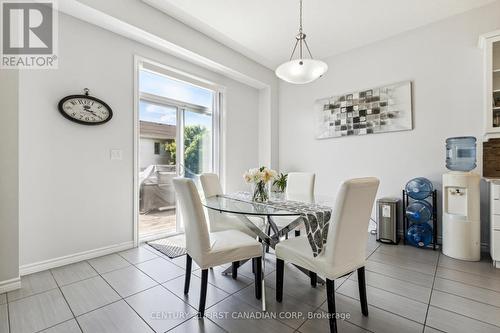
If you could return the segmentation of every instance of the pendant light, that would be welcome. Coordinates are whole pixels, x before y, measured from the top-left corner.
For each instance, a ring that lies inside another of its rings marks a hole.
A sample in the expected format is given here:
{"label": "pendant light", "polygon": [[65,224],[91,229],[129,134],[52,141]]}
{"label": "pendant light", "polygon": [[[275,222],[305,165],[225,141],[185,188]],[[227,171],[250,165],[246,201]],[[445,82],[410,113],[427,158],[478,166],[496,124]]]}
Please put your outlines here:
{"label": "pendant light", "polygon": [[[329,69],[325,62],[313,59],[311,52],[306,41],[306,34],[303,33],[302,26],[302,0],[300,0],[300,17],[299,32],[296,36],[296,41],[289,61],[282,64],[275,70],[276,76],[287,82],[295,84],[304,84],[312,82],[319,78]],[[309,55],[308,59],[303,59],[303,48],[304,44]],[[299,59],[293,59],[293,58],[298,45],[299,49]]]}

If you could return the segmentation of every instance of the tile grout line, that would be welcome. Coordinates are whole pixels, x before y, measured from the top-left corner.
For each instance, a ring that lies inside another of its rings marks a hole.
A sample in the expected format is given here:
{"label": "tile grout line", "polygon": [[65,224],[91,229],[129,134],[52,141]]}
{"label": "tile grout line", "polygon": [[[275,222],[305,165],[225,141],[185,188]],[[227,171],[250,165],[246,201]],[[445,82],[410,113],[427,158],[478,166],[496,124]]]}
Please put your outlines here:
{"label": "tile grout line", "polygon": [[439,261],[441,257],[441,253],[439,252],[438,258],[436,264],[434,273],[433,282],[431,288],[431,294],[430,292],[428,303],[426,312],[424,322],[422,333],[425,333],[425,328],[427,323],[427,319],[430,307],[432,296],[434,289],[435,279],[436,281],[437,270],[439,266]]}
{"label": "tile grout line", "polygon": [[[376,251],[381,245],[382,244],[378,243],[374,250],[370,252],[366,258],[365,259],[366,262],[372,254],[376,252]],[[347,278],[334,290],[337,291],[338,291],[343,284],[354,274],[354,271],[347,276]],[[354,325],[370,332],[373,332],[369,330],[353,323],[347,320],[346,321]],[[319,307],[314,311],[316,311],[321,308],[322,305],[325,304],[326,300],[325,302],[322,302]],[[299,328],[303,326],[307,320],[299,327]],[[343,295],[342,293],[341,295]]]}
{"label": "tile grout line", "polygon": [[140,264],[147,261],[153,260],[157,258],[160,258],[160,256],[155,253],[152,252],[145,249],[147,251],[155,256],[156,257],[152,258],[136,263],[134,263],[130,261],[122,255],[121,254],[121,253],[126,252],[132,250],[137,250],[141,247],[139,246],[138,246],[127,250],[118,252],[114,252],[117,254],[130,264],[133,265]]}
{"label": "tile grout line", "polygon": [[[234,294],[232,294],[227,292],[213,285],[210,285],[213,287],[217,289],[222,291],[228,295],[208,307],[206,307],[206,311],[207,310],[225,300],[231,296]],[[185,303],[189,306],[193,307],[197,312],[199,310],[193,306],[180,297],[167,287],[162,285],[161,286],[173,294],[179,299]],[[207,291],[208,293],[208,290]],[[238,291],[239,293],[239,290]]]}
{"label": "tile grout line", "polygon": [[[117,271],[121,269],[128,268],[126,267],[133,266],[133,264],[131,264],[125,259],[118,255],[119,257],[125,261],[128,265],[126,266],[115,269],[113,269],[109,271],[103,272],[102,274],[105,274]],[[95,267],[94,267],[90,261],[91,259],[89,260],[85,260],[100,276],[101,274]],[[118,252],[110,254],[110,255],[114,254],[118,254],[116,253]],[[102,257],[96,257],[98,258],[93,258],[95,259],[100,258]]]}
{"label": "tile grout line", "polygon": [[[159,282],[159,281],[155,279],[146,272],[141,269],[142,268],[135,266],[137,265],[132,264],[131,266],[132,266],[139,270],[139,271],[147,276],[155,282],[161,285],[161,284],[166,283],[175,279],[179,278],[179,277],[183,275],[180,275],[176,276],[163,282]],[[139,264],[141,264],[140,262]],[[127,297],[129,297],[128,295]]]}
{"label": "tile grout line", "polygon": [[12,303],[23,300],[30,297],[40,295],[47,292],[52,291],[59,288],[57,285],[57,281],[56,283],[56,287],[52,288],[42,291],[31,294],[27,296],[24,296],[20,298],[14,300],[8,301],[8,303]]}
{"label": "tile grout line", "polygon": [[[249,303],[243,299],[235,295],[244,289],[245,289],[255,284],[255,282],[252,278],[252,282],[246,286],[234,292],[229,294],[228,296],[221,300],[211,306],[210,307],[210,308],[224,301],[233,296],[239,299],[246,304],[250,306],[250,307],[259,311],[261,311],[261,308]],[[299,329],[294,328],[278,319],[272,319],[290,328],[295,331]],[[221,289],[214,285],[213,286],[227,293],[227,291]],[[275,270],[271,272],[267,275],[271,274],[277,270]],[[249,279],[251,279],[250,278],[243,274],[242,275],[244,276]],[[274,290],[275,289],[269,286],[268,287]],[[304,324],[302,323],[302,324],[298,326],[300,327]],[[291,297],[295,298],[295,297],[288,295]],[[304,323],[308,320],[306,319],[304,322]],[[325,302],[321,303],[322,304]]]}
{"label": "tile grout line", "polygon": [[[380,275],[386,277],[411,284],[415,286],[426,288],[431,288],[431,286],[426,286],[422,284],[417,283],[410,281],[405,280],[401,278],[396,277],[386,274],[372,270],[366,268],[366,270],[372,273]],[[421,273],[430,277],[432,275],[430,275],[423,273]],[[408,270],[407,270],[408,272],[413,273],[415,272]],[[399,270],[400,268],[401,267],[394,266],[392,267],[397,267]]]}
{"label": "tile grout line", "polygon": [[[444,291],[437,289],[433,289],[434,292],[434,290],[441,293],[451,295],[467,300],[485,305],[496,308],[500,309],[500,305],[496,305],[488,303],[478,300],[474,299],[450,292]],[[489,290],[483,288],[477,287],[477,288],[485,290]]]}
{"label": "tile grout line", "polygon": [[[370,287],[376,289],[381,290],[385,292],[389,293],[396,296],[405,298],[418,303],[422,304],[427,305],[428,303],[416,300],[413,299],[406,296],[401,295],[391,291],[386,290],[382,288],[373,286],[371,285],[367,285]],[[339,292],[342,295],[347,297],[354,298],[350,296]],[[386,311],[388,310],[383,310]]]}
{"label": "tile grout line", "polygon": [[[431,264],[430,265],[429,261],[425,261],[425,259],[414,259],[409,256],[406,254],[400,254],[398,255],[380,251],[377,253],[395,258],[402,258],[410,260],[413,262],[425,265],[431,266],[435,266],[438,262],[439,256],[435,256],[437,257],[431,260],[435,260],[435,262]],[[418,251],[423,251],[431,253],[434,252],[435,254],[435,250],[418,248],[420,250]],[[410,246],[408,245],[394,245],[397,246]],[[376,249],[378,250],[382,245],[381,243],[380,246]],[[392,245],[391,245],[389,246],[394,246]],[[428,251],[433,251],[431,252]]]}
{"label": "tile grout line", "polygon": [[[423,331],[427,327],[433,327],[427,325],[427,318],[431,304],[430,303],[434,291],[452,295],[469,300],[490,306],[497,307],[497,306],[452,293],[440,290],[435,288],[436,279],[439,278],[486,290],[492,290],[476,286],[451,279],[443,278],[439,277],[437,272],[440,267],[468,274],[472,274],[475,276],[488,278],[488,276],[468,272],[446,267],[440,266],[441,253],[438,254],[438,259],[434,265],[434,271],[433,275],[422,273],[433,277],[431,291],[427,305],[427,309],[424,322],[423,324],[403,316],[399,315],[376,306],[370,305],[385,312],[390,313],[403,318],[423,325]],[[120,295],[99,272],[94,276],[77,281],[64,285],[60,285],[55,278],[53,272],[49,269],[52,277],[55,281],[57,286],[56,288],[51,289],[31,295],[23,297],[15,301],[21,300],[33,296],[59,289],[74,318],[71,318],[48,328],[50,328],[75,319],[77,319],[67,300],[61,288],[94,278],[98,276],[102,278],[119,296],[118,300],[81,314],[80,316],[97,310],[107,306],[118,302],[122,300],[145,322],[148,327],[152,328],[148,323],[128,302],[126,298]],[[123,257],[117,252],[116,254],[130,264],[129,266],[119,268],[102,274],[109,273],[132,266],[156,282],[150,275],[140,269],[137,265],[157,259],[161,258],[170,263],[183,270],[185,275],[185,269],[171,260],[159,256],[134,264]],[[233,296],[238,297],[236,294],[247,288],[251,287],[254,284],[253,279],[245,274],[240,274],[253,282],[233,292],[228,292],[220,287],[212,283],[209,285],[228,294],[225,297],[213,304],[210,308],[211,308]],[[156,287],[159,285],[175,296],[191,308],[195,308],[170,290],[170,289],[163,285],[173,280],[181,278],[184,275],[180,275],[166,281],[132,294],[126,297],[128,298]],[[374,272],[374,273],[409,283],[413,285],[420,286],[425,288],[425,286],[410,282],[380,273]],[[279,320],[276,320],[291,328],[295,331],[299,331],[309,319],[303,321],[298,328],[294,328]],[[486,322],[458,313],[457,314],[473,320],[497,327],[497,325]],[[169,329],[169,331],[188,322],[193,319],[194,316],[192,316],[173,327]],[[413,271],[401,266],[389,264],[390,263],[382,262],[381,263],[393,266],[413,273]],[[381,245],[379,244],[374,250],[370,252],[366,259],[370,258],[373,254],[377,252]],[[337,290],[348,280],[352,277],[352,272],[340,284],[336,289]],[[370,287],[379,289],[395,295],[402,296],[402,295],[380,288],[373,286]],[[204,318],[223,330],[226,331],[225,329],[208,318]],[[348,323],[368,331],[368,329],[346,320]],[[318,312],[325,303],[325,301],[313,310]],[[454,313],[456,312],[433,305],[431,306],[438,308]],[[7,309],[9,312],[9,300],[6,294],[7,302]],[[8,311],[9,325],[9,331],[11,330],[10,325],[10,316]],[[78,320],[76,320],[79,328],[83,331]],[[255,306],[246,302],[245,303],[258,310]],[[342,296],[355,299],[355,298],[342,294]],[[97,270],[89,263],[93,270]],[[396,257],[389,254],[386,256]],[[221,272],[214,272],[214,274],[218,274]],[[268,275],[268,276],[272,274],[272,270]],[[494,280],[498,279],[490,278]]]}
{"label": "tile grout line", "polygon": [[[386,310],[373,305],[370,305],[380,310],[400,317],[414,322],[417,322],[409,318],[407,318],[403,316]],[[380,242],[377,247],[367,256],[366,261],[368,261],[369,257],[375,253],[382,245]],[[347,322],[370,332],[375,332],[368,329],[358,325],[348,320],[346,320]],[[340,294],[347,298],[355,299],[351,297],[343,294]],[[378,288],[371,286],[371,287],[385,291],[384,289]],[[346,279],[341,285],[345,283],[348,280]],[[399,295],[394,293],[390,292],[392,294]],[[354,273],[353,271],[351,275]]]}
{"label": "tile grout line", "polygon": [[[32,333],[40,333],[53,328],[57,326],[71,321],[74,320],[76,321],[76,318],[71,318],[62,322],[48,327],[38,331]],[[77,324],[79,327],[78,323],[77,321]]]}
{"label": "tile grout line", "polygon": [[[393,263],[388,263],[387,261],[377,260],[376,260],[372,258],[371,261],[374,262],[388,265],[392,266],[409,271],[415,273],[415,272],[418,273],[430,276],[433,276],[433,274],[427,273],[414,269],[413,269],[406,267]],[[428,265],[426,266],[432,267],[434,267],[430,265]]]}
{"label": "tile grout line", "polygon": [[[421,303],[427,305],[429,301],[424,302],[423,300],[418,300],[414,298],[410,297],[406,295],[403,295],[394,291],[389,290],[384,288],[380,286],[377,286],[370,284],[367,280],[366,284],[370,287],[384,291],[398,296],[406,298],[413,301]],[[424,287],[414,284],[411,285],[416,286],[424,288],[429,290],[430,291],[429,295],[432,291],[431,287]],[[357,283],[357,280],[352,280],[351,278],[352,274],[347,280]],[[379,274],[385,277],[392,278],[390,277],[385,275]],[[399,281],[406,282],[403,280],[397,280]],[[374,272],[369,271],[373,274]],[[346,282],[345,280],[342,284]]]}
{"label": "tile grout line", "polygon": [[[177,295],[172,291],[162,284],[164,284],[179,278],[183,276],[183,275],[179,275],[162,283],[158,283],[158,284],[154,286],[138,292],[126,297],[128,298],[145,291],[156,287],[160,286],[172,294],[188,306],[196,310],[198,310]],[[211,306],[205,309],[209,310],[208,309],[225,300],[234,294],[240,291],[241,289],[235,292],[234,293],[230,293],[210,283],[213,287],[224,292],[228,295],[222,299],[211,305]],[[185,276],[186,270],[182,266],[177,265],[170,260],[157,256],[158,257],[153,259],[161,258],[166,261],[174,265],[179,268],[184,270],[184,274]],[[150,276],[145,272],[135,265],[141,264],[140,263],[136,264],[130,264],[149,277],[154,281],[158,282]],[[125,298],[122,298],[128,306],[132,308],[143,321],[146,321],[140,314],[135,311]],[[195,315],[184,321],[180,323],[174,327],[168,330],[169,332],[176,327],[181,325],[192,319],[196,314]],[[220,327],[215,322],[211,321],[218,327]],[[243,289],[249,286],[242,287]],[[221,327],[225,332],[226,330]],[[191,274],[194,274],[193,270]],[[149,326],[147,322],[145,323]],[[148,260],[143,262],[150,261]],[[201,278],[199,277],[195,275],[196,277]]]}
{"label": "tile grout line", "polygon": [[123,299],[123,300],[128,307],[137,315],[140,319],[141,320],[150,328],[153,333],[156,332],[153,328],[138,312],[128,303],[126,299]]}
{"label": "tile grout line", "polygon": [[[212,308],[218,304],[223,302],[233,296],[237,297],[239,299],[235,294],[253,285],[254,281],[236,291],[229,293],[221,288],[209,282],[208,282],[211,286],[217,289],[222,291],[228,295],[211,305],[211,306],[206,308],[206,310]],[[161,285],[163,287],[189,306],[194,307],[190,305],[190,304],[186,302],[176,294],[165,286]],[[207,319],[218,327],[222,329],[223,331],[228,332],[228,331],[213,321],[208,318],[203,319]],[[247,303],[246,301],[242,300],[244,303],[255,309],[260,311],[260,308],[255,307],[251,304]],[[169,331],[173,330],[174,328],[183,324],[183,323],[187,322],[187,320],[182,323],[176,326],[170,330]],[[291,328],[294,330],[293,328],[285,324],[286,326]],[[195,276],[200,279],[201,278],[196,275]],[[242,275],[249,279],[251,279],[244,275]],[[281,321],[277,320],[278,322],[282,323]],[[194,275],[193,272],[190,274]],[[179,278],[180,277],[176,277],[175,279]],[[198,309],[195,308],[196,312]],[[181,268],[183,267],[178,266]]]}
{"label": "tile grout line", "polygon": [[[401,315],[387,310],[379,307],[372,304],[369,306],[374,307],[380,310],[397,316],[417,323],[425,328],[425,321],[424,319],[424,323],[421,323],[409,318],[405,317]],[[371,286],[373,288],[379,289],[395,295],[402,296],[395,293],[379,288]],[[379,244],[379,246],[365,259],[368,260],[371,255],[376,252],[376,250],[383,244]],[[358,301],[360,301],[352,297],[341,293],[344,297],[347,297]],[[359,327],[359,326],[347,320],[350,323]],[[361,327],[366,330],[368,329]],[[418,302],[424,304],[426,303]],[[432,290],[431,288],[431,292],[432,294]]]}
{"label": "tile grout line", "polygon": [[[188,306],[192,308],[197,312],[192,316],[178,324],[166,331],[165,333],[171,331],[180,326],[186,323],[196,317],[198,309],[197,309],[193,306],[182,299],[172,291],[165,286],[164,287],[161,283],[159,285],[174,296],[176,297]],[[203,318],[207,320],[208,320],[218,327],[222,329],[223,331],[228,332],[228,331],[218,325],[214,322],[208,318]],[[210,306],[210,307],[206,308],[207,310],[211,307],[219,303],[227,298],[232,295],[228,295],[228,296]],[[145,321],[139,313],[137,313],[141,319]],[[215,287],[217,289],[221,290],[225,292],[225,291],[219,288]],[[125,298],[124,301],[128,304],[127,300]],[[176,279],[180,277],[175,278]],[[129,306],[131,306],[130,303]],[[151,289],[153,288],[148,288]]]}
{"label": "tile grout line", "polygon": [[[420,325],[421,326],[425,325],[424,324],[415,320],[401,315],[375,305],[371,304],[369,304],[369,307],[373,307],[381,311],[386,312],[391,314],[409,321],[411,321]],[[340,294],[343,296],[352,299],[356,301],[359,301],[359,299],[354,298],[350,296],[344,294]]]}
{"label": "tile grout line", "polygon": [[[75,319],[79,328],[82,333],[83,331],[80,325],[76,319],[76,317],[73,311],[62,290],[59,284],[55,278],[51,269],[49,271],[57,286],[65,302],[73,317],[72,319]],[[58,325],[62,323],[64,323],[63,322],[56,324]],[[56,326],[55,324],[54,326]]]}
{"label": "tile grout line", "polygon": [[[375,259],[371,258],[370,261],[374,263],[387,265],[390,266],[405,270],[410,272],[413,273],[417,272],[417,273],[430,276],[433,276],[433,274],[427,273],[414,269],[403,266],[396,263],[382,260],[378,259]],[[426,265],[432,267],[434,267],[431,265]],[[411,262],[411,259],[407,259],[410,260]]]}
{"label": "tile grout line", "polygon": [[[124,301],[127,306],[133,310],[138,316],[152,331],[152,332],[156,332],[155,331],[135,310],[130,305],[120,293],[114,288],[113,287],[98,271],[94,268],[99,275],[120,298],[120,299],[114,302],[105,305],[101,307],[88,312],[86,313],[89,313],[97,310],[104,307],[117,303],[121,301]],[[156,285],[141,291],[140,292],[151,289],[157,286],[158,284]],[[135,295],[134,294],[131,295],[126,297],[128,297]],[[76,320],[78,324],[79,325],[80,325],[78,321],[79,320]],[[85,314],[81,314],[80,316],[84,315]],[[134,267],[136,266],[132,265],[130,265]],[[123,258],[125,261],[127,260]],[[154,279],[152,280],[156,282]],[[119,257],[121,257],[120,254]],[[89,264],[92,266],[90,263]],[[106,272],[109,273],[111,272]],[[83,328],[82,331],[83,333]]]}
{"label": "tile grout line", "polygon": [[[90,277],[84,278],[80,280],[72,282],[67,284],[61,285],[56,281],[56,283],[58,286],[58,288],[61,288],[71,286],[80,282],[86,281],[100,276],[98,274]],[[54,289],[56,289],[55,287]],[[52,288],[51,290],[53,290]]]}
{"label": "tile grout line", "polygon": [[[354,271],[349,274],[348,275],[346,279],[336,288],[335,287],[335,291],[338,291],[343,284],[354,274]],[[377,243],[377,245],[373,251],[371,251],[365,259],[366,262],[368,259],[381,245],[380,243]],[[374,332],[365,328],[355,324],[347,320],[346,321],[353,325],[369,332]],[[320,308],[327,302],[326,300],[320,304],[314,311],[315,312],[317,312],[319,310],[324,311]],[[300,328],[309,320],[306,319],[296,330],[300,332]],[[341,294],[344,296],[346,295]]]}
{"label": "tile grout line", "polygon": [[[233,295],[244,303],[255,309],[262,312],[261,307],[257,307],[252,304],[248,302],[244,299],[237,296],[235,294],[243,290],[244,289],[246,289],[254,284],[253,282],[252,284],[238,291],[231,295],[232,297]],[[270,319],[275,320],[290,328],[294,330],[294,331],[299,329],[298,328],[294,328],[288,324],[278,319],[274,319],[272,318]],[[307,320],[306,318],[303,323],[300,325],[298,326],[301,327]],[[288,297],[293,297],[291,298],[297,299],[289,294]],[[323,304],[324,302],[320,303]]]}
{"label": "tile grout line", "polygon": [[466,285],[467,286],[478,288],[484,290],[500,293],[500,289],[496,289],[498,290],[483,287],[469,283],[464,282],[462,281],[456,280],[449,278],[443,277],[436,275],[436,279],[437,278],[444,280],[450,281]]}
{"label": "tile grout line", "polygon": [[[438,266],[438,270],[440,268],[449,270],[460,273],[472,275],[472,276],[480,278],[486,278],[490,280],[492,280],[498,283],[500,283],[500,278],[496,277],[489,276],[484,274],[479,274],[461,270],[459,270],[443,266]],[[452,280],[451,278],[450,280]]]}
{"label": "tile grout line", "polygon": [[480,322],[490,326],[500,327],[500,325],[493,324],[485,321],[468,316],[442,307],[434,305],[431,305],[431,306],[448,312],[456,314],[462,317],[470,319],[470,320]]}

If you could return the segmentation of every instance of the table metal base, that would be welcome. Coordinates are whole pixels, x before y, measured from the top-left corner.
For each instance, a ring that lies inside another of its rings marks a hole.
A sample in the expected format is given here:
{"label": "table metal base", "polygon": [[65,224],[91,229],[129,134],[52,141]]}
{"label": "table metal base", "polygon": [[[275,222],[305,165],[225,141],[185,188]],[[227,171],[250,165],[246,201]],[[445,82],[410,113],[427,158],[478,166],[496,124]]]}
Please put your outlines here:
{"label": "table metal base", "polygon": [[[265,277],[265,264],[266,248],[270,247],[274,249],[279,242],[281,237],[285,236],[289,232],[297,227],[301,222],[302,217],[299,217],[284,228],[280,230],[270,216],[261,216],[264,221],[264,230],[259,228],[245,215],[237,214],[236,216],[251,230],[260,238],[262,245],[262,287],[262,311],[266,311],[265,282],[264,275]],[[221,273],[223,275],[228,275],[232,273],[232,267],[229,267]],[[295,265],[301,272],[309,276],[309,271],[299,266]],[[324,280],[318,277],[317,279],[317,283],[322,285],[326,284]],[[273,232],[273,236],[269,235],[264,231],[268,229],[268,225]],[[240,266],[242,266],[248,259],[240,262]]]}

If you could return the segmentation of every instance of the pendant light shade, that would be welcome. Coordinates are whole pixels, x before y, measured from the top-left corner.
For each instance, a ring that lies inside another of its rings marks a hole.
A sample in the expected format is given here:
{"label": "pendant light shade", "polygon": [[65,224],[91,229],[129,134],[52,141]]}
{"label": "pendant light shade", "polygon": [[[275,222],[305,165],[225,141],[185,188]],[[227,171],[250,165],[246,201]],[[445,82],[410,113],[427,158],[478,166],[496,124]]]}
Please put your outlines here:
{"label": "pendant light shade", "polygon": [[311,59],[295,59],[282,64],[277,68],[275,72],[278,77],[279,78],[284,81],[295,84],[304,84],[309,83],[314,81],[323,75],[328,69],[327,64],[322,61]]}
{"label": "pendant light shade", "polygon": [[[300,0],[300,8],[299,31],[296,37],[296,41],[289,61],[282,64],[277,68],[275,72],[277,76],[284,81],[294,84],[306,84],[314,81],[326,73],[328,67],[325,62],[318,60],[314,60],[311,53],[308,45],[306,41],[306,34],[303,33],[302,24],[302,0]],[[310,58],[305,60],[303,57],[303,47],[305,46]],[[293,59],[297,46],[299,49],[299,59]]]}

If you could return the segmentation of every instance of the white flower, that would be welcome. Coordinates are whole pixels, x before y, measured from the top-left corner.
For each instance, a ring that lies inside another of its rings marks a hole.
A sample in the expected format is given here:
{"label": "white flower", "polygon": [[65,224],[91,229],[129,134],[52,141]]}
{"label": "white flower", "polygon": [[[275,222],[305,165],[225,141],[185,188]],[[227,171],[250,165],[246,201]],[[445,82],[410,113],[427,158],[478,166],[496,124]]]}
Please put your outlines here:
{"label": "white flower", "polygon": [[264,167],[262,168],[256,168],[250,169],[246,172],[244,173],[243,177],[246,183],[253,183],[255,184],[261,182],[267,183],[276,178],[278,173],[274,170]]}

